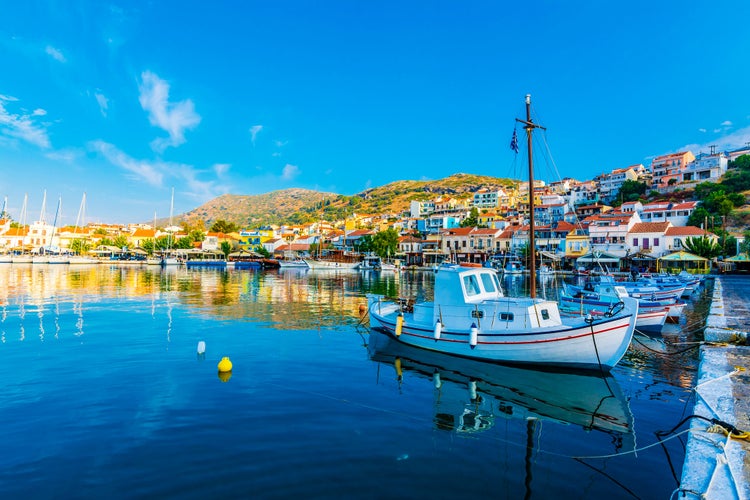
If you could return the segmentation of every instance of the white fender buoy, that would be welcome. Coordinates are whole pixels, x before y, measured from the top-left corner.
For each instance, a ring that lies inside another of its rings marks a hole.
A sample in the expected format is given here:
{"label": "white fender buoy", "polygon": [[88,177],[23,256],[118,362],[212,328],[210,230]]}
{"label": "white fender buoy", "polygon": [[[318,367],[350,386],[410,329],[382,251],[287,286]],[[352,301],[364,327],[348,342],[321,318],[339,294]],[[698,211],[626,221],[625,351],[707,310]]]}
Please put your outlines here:
{"label": "white fender buoy", "polygon": [[442,326],[441,322],[438,320],[435,325],[434,332],[434,338],[435,340],[439,340],[441,336]]}
{"label": "white fender buoy", "polygon": [[440,389],[442,385],[441,376],[440,378],[440,373],[436,371],[433,375],[433,382],[434,386],[436,389]]}
{"label": "white fender buoy", "polygon": [[198,355],[204,354],[206,350],[206,346],[205,341],[199,341],[197,347],[197,354],[200,354]]}
{"label": "white fender buoy", "polygon": [[473,380],[469,382],[468,388],[471,401],[475,401],[477,398],[476,385],[476,381]]}
{"label": "white fender buoy", "polygon": [[476,346],[478,341],[478,329],[476,325],[477,324],[472,323],[470,329],[470,335],[469,342],[472,348]]}

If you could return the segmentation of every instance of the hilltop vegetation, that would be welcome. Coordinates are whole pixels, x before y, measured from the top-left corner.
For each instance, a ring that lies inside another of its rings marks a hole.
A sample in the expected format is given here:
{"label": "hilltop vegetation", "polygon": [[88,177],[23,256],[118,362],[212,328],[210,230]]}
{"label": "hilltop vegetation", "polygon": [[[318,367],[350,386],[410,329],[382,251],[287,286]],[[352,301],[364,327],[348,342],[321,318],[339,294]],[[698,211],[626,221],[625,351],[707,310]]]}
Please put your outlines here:
{"label": "hilltop vegetation", "polygon": [[321,220],[340,220],[355,213],[362,214],[401,213],[409,209],[410,200],[427,201],[441,195],[450,196],[460,200],[470,198],[476,190],[483,188],[491,189],[504,188],[519,183],[515,180],[468,174],[456,174],[440,180],[418,181],[407,180],[394,182],[380,187],[372,188],[351,196],[300,189],[287,189],[259,195],[222,195],[176,219],[193,224],[202,221],[208,227],[217,220],[223,220],[244,227],[255,227],[270,224],[296,224]]}

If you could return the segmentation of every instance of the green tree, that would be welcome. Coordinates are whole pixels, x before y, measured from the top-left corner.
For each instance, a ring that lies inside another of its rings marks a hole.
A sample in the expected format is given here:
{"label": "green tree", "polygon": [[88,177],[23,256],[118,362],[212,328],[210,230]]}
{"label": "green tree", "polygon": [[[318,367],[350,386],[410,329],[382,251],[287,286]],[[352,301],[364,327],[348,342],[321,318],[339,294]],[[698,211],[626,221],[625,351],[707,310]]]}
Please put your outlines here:
{"label": "green tree", "polygon": [[70,248],[75,254],[80,255],[87,253],[91,249],[91,245],[86,241],[82,239],[75,239],[71,241]]}
{"label": "green tree", "polygon": [[616,196],[615,202],[620,203],[636,201],[646,193],[648,186],[646,183],[633,180],[626,180],[622,185]]}
{"label": "green tree", "polygon": [[239,231],[239,227],[237,224],[221,219],[216,221],[211,225],[210,230],[211,232],[226,233],[230,233]]}
{"label": "green tree", "polygon": [[356,251],[363,253],[367,253],[374,250],[373,245],[373,239],[372,235],[367,234],[358,239],[358,240],[355,244]]}
{"label": "green tree", "polygon": [[692,253],[699,256],[710,259],[716,257],[721,254],[721,248],[717,242],[707,237],[703,236],[704,237],[691,237],[686,239],[684,245],[687,250]]}
{"label": "green tree", "polygon": [[466,218],[460,223],[460,227],[476,227],[478,223],[479,212],[477,208],[473,207],[470,212],[470,215]]}
{"label": "green tree", "polygon": [[692,226],[699,227],[703,227],[703,226],[710,215],[708,211],[704,207],[698,206],[688,218],[687,225]]}
{"label": "green tree", "polygon": [[750,255],[750,230],[745,230],[743,233],[743,241],[740,245],[740,252],[745,253],[749,253]]}
{"label": "green tree", "polygon": [[256,245],[253,250],[260,255],[265,258],[267,258],[271,257],[271,253],[264,247],[261,245]]}
{"label": "green tree", "polygon": [[112,241],[112,246],[114,246],[118,248],[126,248],[130,245],[128,245],[128,241],[126,237],[121,235],[116,236]]}
{"label": "green tree", "polygon": [[231,253],[232,248],[230,243],[228,241],[224,241],[220,243],[220,248],[223,253],[224,253],[225,257],[228,257],[229,253]]}
{"label": "green tree", "polygon": [[379,232],[373,236],[372,241],[373,250],[379,257],[384,258],[393,255],[398,251],[398,244],[399,234],[394,228],[390,228]]}

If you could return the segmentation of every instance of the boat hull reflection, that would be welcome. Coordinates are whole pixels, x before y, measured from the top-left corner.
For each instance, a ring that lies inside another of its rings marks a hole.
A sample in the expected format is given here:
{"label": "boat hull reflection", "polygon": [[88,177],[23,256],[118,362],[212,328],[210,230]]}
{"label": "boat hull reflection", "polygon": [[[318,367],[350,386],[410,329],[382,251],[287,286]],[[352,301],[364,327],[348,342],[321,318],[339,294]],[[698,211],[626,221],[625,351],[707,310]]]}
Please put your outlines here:
{"label": "boat hull reflection", "polygon": [[491,426],[496,417],[519,419],[539,419],[580,426],[586,430],[602,431],[617,436],[618,451],[634,450],[633,418],[627,400],[622,393],[616,379],[611,376],[569,371],[535,370],[454,357],[409,346],[395,340],[382,332],[371,331],[368,352],[371,360],[393,365],[400,381],[407,373],[433,380],[434,386],[440,393],[436,402],[436,424],[438,428],[465,432],[480,431]]}

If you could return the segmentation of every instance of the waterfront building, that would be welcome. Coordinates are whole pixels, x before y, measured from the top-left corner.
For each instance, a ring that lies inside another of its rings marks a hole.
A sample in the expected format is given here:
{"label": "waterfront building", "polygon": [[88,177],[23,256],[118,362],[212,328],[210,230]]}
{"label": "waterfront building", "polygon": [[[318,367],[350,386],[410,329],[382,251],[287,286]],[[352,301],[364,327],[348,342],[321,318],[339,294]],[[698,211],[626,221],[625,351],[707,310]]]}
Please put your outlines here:
{"label": "waterfront building", "polygon": [[599,190],[601,198],[604,201],[610,202],[615,199],[621,188],[624,183],[629,180],[634,181],[638,181],[638,174],[636,171],[636,166],[631,166],[624,168],[616,169],[609,173],[601,174],[599,177]]}
{"label": "waterfront building", "polygon": [[602,252],[621,257],[625,257],[629,252],[627,241],[627,236],[634,226],[641,222],[641,218],[637,212],[624,212],[617,210],[604,213],[600,213],[586,218],[586,222],[588,226],[588,234],[590,238],[590,250],[596,252]]}
{"label": "waterfront building", "polygon": [[672,185],[682,181],[682,173],[687,168],[688,164],[695,160],[694,154],[690,151],[681,152],[658,156],[652,160],[651,166],[652,180],[652,188],[661,192],[666,192]]}
{"label": "waterfront building", "polygon": [[693,161],[689,163],[682,173],[682,181],[680,185],[681,189],[694,188],[698,183],[709,181],[718,182],[722,176],[726,173],[729,159],[726,154],[722,153],[709,154],[701,153]]}

